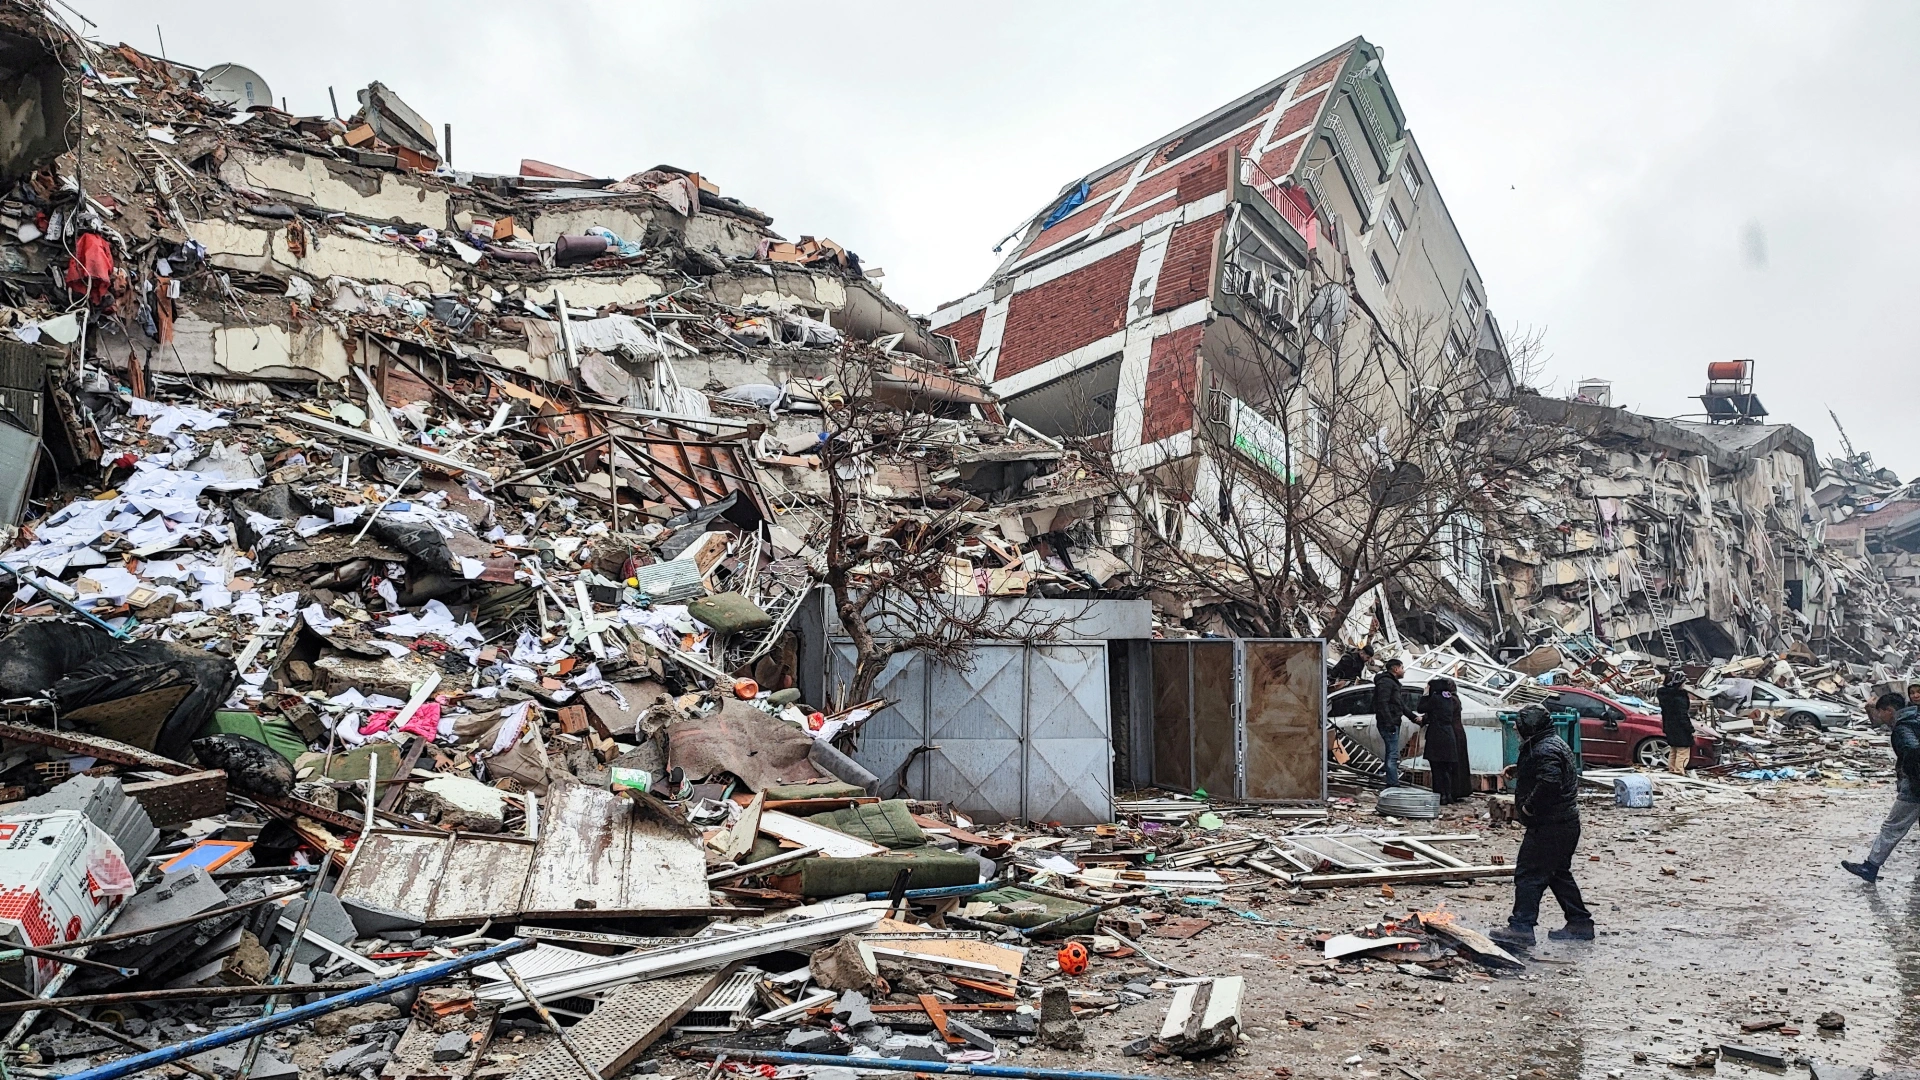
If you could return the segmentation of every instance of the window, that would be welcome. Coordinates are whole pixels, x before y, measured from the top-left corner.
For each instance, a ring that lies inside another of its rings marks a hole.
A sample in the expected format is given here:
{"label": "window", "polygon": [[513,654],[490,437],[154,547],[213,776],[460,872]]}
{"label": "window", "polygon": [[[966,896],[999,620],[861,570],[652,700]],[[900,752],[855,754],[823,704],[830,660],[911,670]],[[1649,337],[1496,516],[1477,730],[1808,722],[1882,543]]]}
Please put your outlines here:
{"label": "window", "polygon": [[1377,252],[1370,254],[1370,262],[1378,284],[1383,288],[1389,285],[1390,279],[1384,265]]}
{"label": "window", "polygon": [[1423,189],[1423,181],[1417,167],[1409,156],[1402,159],[1399,171],[1403,183],[1408,193],[1410,204],[1417,206]]}
{"label": "window", "polygon": [[1401,246],[1405,225],[1396,204],[1392,200],[1388,200],[1385,205],[1382,216],[1382,220],[1386,227],[1389,236],[1396,248]]}
{"label": "window", "polygon": [[1456,332],[1449,331],[1443,345],[1443,358],[1450,363],[1456,362],[1462,357],[1463,350]]}
{"label": "window", "polygon": [[1470,325],[1477,321],[1480,310],[1480,300],[1470,279],[1463,283],[1459,299],[1459,307],[1463,320]]}

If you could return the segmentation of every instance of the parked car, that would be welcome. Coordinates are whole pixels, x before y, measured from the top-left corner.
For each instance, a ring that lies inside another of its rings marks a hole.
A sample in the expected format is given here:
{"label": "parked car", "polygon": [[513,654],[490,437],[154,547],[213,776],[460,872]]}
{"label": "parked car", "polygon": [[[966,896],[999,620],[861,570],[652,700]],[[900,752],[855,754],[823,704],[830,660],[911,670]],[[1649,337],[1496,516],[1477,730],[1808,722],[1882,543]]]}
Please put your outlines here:
{"label": "parked car", "polygon": [[[1359,684],[1344,688],[1328,696],[1328,722],[1371,753],[1379,755],[1385,751],[1373,719],[1373,687],[1369,679]],[[1467,733],[1469,765],[1473,772],[1498,772],[1502,766],[1502,731],[1496,710],[1472,695],[1463,693],[1460,697],[1462,705],[1462,721]],[[1403,698],[1409,710],[1417,710],[1429,673],[1409,669],[1403,681]],[[1404,750],[1420,728],[1410,721],[1403,721],[1399,744]]]}
{"label": "parked car", "polygon": [[[1551,710],[1570,710],[1579,714],[1582,761],[1589,766],[1613,767],[1637,765],[1649,768],[1665,767],[1670,749],[1659,715],[1643,712],[1595,691],[1576,687],[1556,687],[1554,697],[1543,703]],[[1718,764],[1719,738],[1696,717],[1691,763],[1696,767]]]}
{"label": "parked car", "polygon": [[1800,697],[1773,684],[1755,680],[1752,684],[1749,698],[1743,707],[1763,710],[1787,726],[1816,726],[1823,729],[1848,725],[1854,714],[1849,707],[1822,700]]}

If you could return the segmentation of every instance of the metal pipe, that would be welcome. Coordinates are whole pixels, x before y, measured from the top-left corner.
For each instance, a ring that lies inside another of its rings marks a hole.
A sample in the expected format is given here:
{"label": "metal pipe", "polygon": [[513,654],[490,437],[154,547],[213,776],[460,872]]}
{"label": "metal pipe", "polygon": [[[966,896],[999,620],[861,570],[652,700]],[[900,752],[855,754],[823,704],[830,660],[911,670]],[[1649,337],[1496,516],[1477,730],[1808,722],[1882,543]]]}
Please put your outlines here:
{"label": "metal pipe", "polygon": [[[749,1050],[729,1047],[725,1054],[733,1060],[774,1064],[790,1064],[878,1070],[891,1072],[948,1073],[1029,1080],[1165,1080],[1149,1075],[1038,1068],[1018,1065],[995,1065],[937,1062],[869,1057],[840,1056],[779,1051]],[[93,1073],[76,1074],[71,1080],[93,1080]]]}
{"label": "metal pipe", "polygon": [[157,934],[163,931],[254,908],[269,902],[290,897],[303,891],[305,885],[297,885],[292,888],[236,904],[137,930],[114,933],[62,943],[51,944],[45,948],[50,951],[61,951],[110,943]]}
{"label": "metal pipe", "polygon": [[[968,896],[1000,887],[1006,883],[996,880],[967,885],[905,890],[903,895],[906,900],[936,899]],[[887,900],[892,895],[890,891],[878,891],[865,894],[867,900]]]}
{"label": "metal pipe", "polygon": [[[270,981],[274,984],[283,985],[287,983],[298,951],[308,929],[313,912],[317,905],[317,897],[323,890],[327,875],[323,872],[315,875],[311,890],[305,897],[304,905],[294,931]],[[240,1067],[235,1080],[250,1080],[264,1034],[249,1041]],[[368,784],[369,807],[375,790],[374,777],[377,766],[377,755],[369,754],[370,769]],[[262,1008],[261,1017],[270,1017],[277,1009],[281,999],[278,995],[269,998]]]}
{"label": "metal pipe", "polygon": [[554,1035],[590,1080],[605,1080],[587,1058],[583,1050],[574,1039],[557,1021],[509,961],[502,961],[498,966],[545,1025]]}
{"label": "metal pipe", "polygon": [[253,867],[236,870],[213,871],[209,875],[214,881],[279,876],[296,877],[307,874],[318,872],[319,866],[290,866],[279,866]]}
{"label": "metal pipe", "polygon": [[1076,913],[1056,918],[1030,928],[1020,929],[1019,933],[1026,937],[1032,937],[1042,932],[1095,915],[1110,909],[1134,902],[1133,897],[1124,897],[1087,908]]}
{"label": "metal pipe", "polygon": [[62,596],[36,574],[31,578],[24,572],[4,562],[0,562],[0,569],[12,575],[18,583],[31,586],[56,605],[84,619],[119,640],[129,639],[131,632],[130,626],[115,628],[88,611]]}
{"label": "metal pipe", "polygon": [[79,1008],[104,1005],[141,1004],[175,1001],[215,1000],[258,996],[277,991],[311,994],[351,990],[373,985],[376,980],[364,977],[325,983],[299,985],[289,992],[287,986],[274,984],[252,984],[129,991],[24,1000],[0,1001],[0,1015],[58,1007]]}
{"label": "metal pipe", "polygon": [[[48,1011],[53,1011],[75,1024],[136,1051],[144,1052],[148,1047],[112,1027],[80,1015],[72,1010],[48,1006]],[[187,1062],[179,1062],[179,1066],[195,1075],[211,1080],[216,1080],[213,1073]],[[31,997],[31,992],[26,988],[0,978],[0,989]]]}
{"label": "metal pipe", "polygon": [[247,1039],[261,1033],[276,1030],[350,1006],[365,1003],[438,980],[486,963],[502,960],[536,945],[532,939],[518,939],[465,957],[433,965],[352,991],[196,1038],[111,1062],[71,1075],[70,1080],[117,1080]]}
{"label": "metal pipe", "polygon": [[[807,846],[727,870],[717,871],[708,875],[707,880],[710,884],[747,876],[775,866],[784,864],[819,852],[820,848],[816,846]],[[884,899],[887,894],[882,893],[870,898]]]}
{"label": "metal pipe", "polygon": [[139,968],[128,968],[83,958],[65,956],[55,952],[24,946],[15,946],[0,952],[0,962],[16,959],[26,955],[81,967],[102,970],[128,978],[138,976]]}

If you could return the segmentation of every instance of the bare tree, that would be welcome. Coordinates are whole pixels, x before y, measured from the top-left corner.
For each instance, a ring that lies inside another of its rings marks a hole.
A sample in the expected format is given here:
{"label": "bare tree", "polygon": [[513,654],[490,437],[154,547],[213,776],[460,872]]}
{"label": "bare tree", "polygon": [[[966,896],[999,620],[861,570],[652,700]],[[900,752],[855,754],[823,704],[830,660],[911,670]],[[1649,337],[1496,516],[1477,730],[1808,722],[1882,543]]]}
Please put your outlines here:
{"label": "bare tree", "polygon": [[854,647],[853,671],[837,701],[838,708],[871,700],[875,683],[893,656],[911,651],[960,669],[971,664],[974,645],[988,641],[1036,643],[1053,639],[1074,616],[1055,609],[1044,612],[1023,596],[997,597],[978,587],[972,563],[955,555],[955,548],[980,530],[979,497],[934,482],[933,475],[963,453],[972,424],[966,406],[951,399],[952,376],[908,355],[848,346],[838,355],[830,386],[822,391],[824,419],[819,452],[826,487],[815,537],[821,552],[814,569],[829,591],[835,616]]}
{"label": "bare tree", "polygon": [[1521,538],[1536,529],[1509,488],[1539,459],[1567,448],[1576,436],[1564,427],[1539,423],[1513,404],[1541,360],[1537,336],[1486,353],[1464,346],[1443,320],[1395,314],[1379,318],[1349,292],[1359,317],[1335,321],[1327,304],[1307,325],[1284,336],[1263,324],[1228,327],[1225,356],[1210,362],[1207,385],[1188,395],[1198,427],[1192,454],[1123,468],[1105,458],[1108,480],[1140,524],[1139,568],[1151,587],[1216,605],[1234,631],[1249,635],[1332,634],[1382,585],[1420,598],[1453,594],[1474,605],[1486,598],[1484,537]]}

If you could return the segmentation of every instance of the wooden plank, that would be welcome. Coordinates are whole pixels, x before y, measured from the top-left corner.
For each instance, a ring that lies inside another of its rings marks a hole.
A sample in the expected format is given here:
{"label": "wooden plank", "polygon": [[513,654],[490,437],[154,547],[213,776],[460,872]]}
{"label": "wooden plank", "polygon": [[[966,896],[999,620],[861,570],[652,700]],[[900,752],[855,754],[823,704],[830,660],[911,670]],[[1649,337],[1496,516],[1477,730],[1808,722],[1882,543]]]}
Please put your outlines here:
{"label": "wooden plank", "polygon": [[1295,884],[1301,887],[1316,889],[1385,884],[1411,884],[1457,880],[1471,880],[1491,877],[1512,876],[1515,867],[1508,865],[1481,866],[1426,868],[1411,870],[1301,875],[1295,878]]}
{"label": "wooden plank", "polygon": [[140,803],[156,826],[165,827],[225,813],[227,804],[227,774],[222,770],[207,770],[158,780],[124,784],[124,792]]}
{"label": "wooden plank", "polygon": [[673,825],[636,815],[633,802],[608,792],[563,780],[552,785],[544,802],[539,844],[530,866],[522,899],[523,913],[562,917],[617,913],[640,915],[670,911],[711,910],[703,850],[699,842]]}
{"label": "wooden plank", "polygon": [[1397,842],[1435,862],[1445,866],[1465,867],[1471,864],[1415,838],[1402,838]]}
{"label": "wooden plank", "polygon": [[826,858],[853,858],[883,854],[886,848],[822,825],[778,811],[768,810],[760,814],[759,831],[783,840],[806,846],[818,847]]}
{"label": "wooden plank", "polygon": [[168,716],[193,687],[185,684],[161,688],[88,705],[60,716],[62,722],[82,725],[98,736],[135,746],[155,741]]}
{"label": "wooden plank", "polygon": [[1520,961],[1489,938],[1470,928],[1460,925],[1457,919],[1450,918],[1440,919],[1428,918],[1423,912],[1419,918],[1423,927],[1449,936],[1473,952],[1515,969],[1523,967]]}
{"label": "wooden plank", "polygon": [[697,840],[664,823],[636,818],[628,823],[629,843],[623,906],[626,910],[643,912],[653,909],[672,909],[709,908],[711,901],[706,876],[705,854]]}
{"label": "wooden plank", "polygon": [[939,999],[931,994],[921,994],[917,996],[921,1007],[942,1039],[949,1044],[957,1044],[966,1041],[962,1037],[952,1034],[948,1028],[946,1013]]}
{"label": "wooden plank", "polygon": [[991,942],[957,938],[928,938],[918,934],[908,938],[887,939],[882,947],[921,957],[955,960],[997,968],[1008,978],[1019,979],[1027,950]]}

